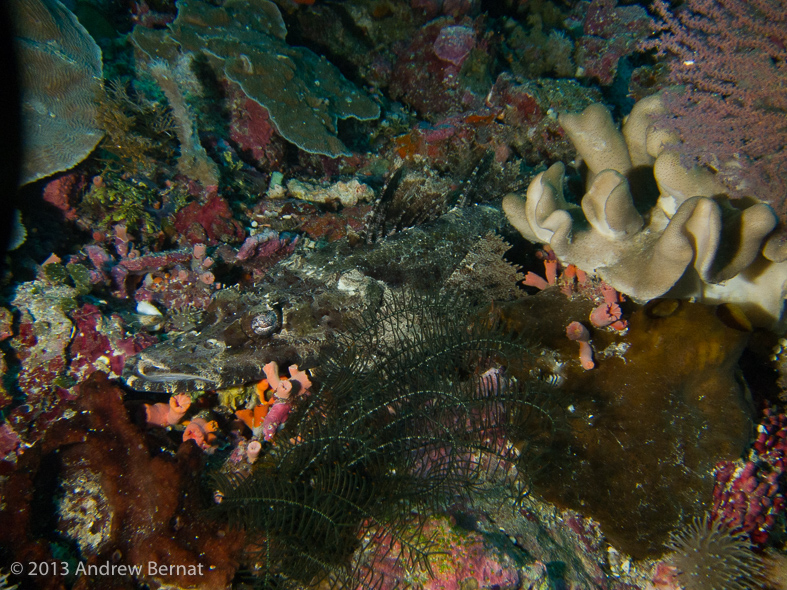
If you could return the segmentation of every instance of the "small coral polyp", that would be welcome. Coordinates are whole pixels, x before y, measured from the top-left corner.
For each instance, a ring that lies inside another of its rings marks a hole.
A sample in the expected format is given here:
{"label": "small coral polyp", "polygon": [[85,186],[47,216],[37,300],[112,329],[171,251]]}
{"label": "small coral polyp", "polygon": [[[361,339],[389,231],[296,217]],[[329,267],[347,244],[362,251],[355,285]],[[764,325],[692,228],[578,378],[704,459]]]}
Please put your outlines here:
{"label": "small coral polyp", "polygon": [[[561,114],[559,120],[587,168],[586,191],[578,208],[563,197],[565,167],[560,161],[533,179],[525,197],[513,194],[504,197],[503,208],[510,222],[529,241],[550,244],[560,261],[600,275],[610,286],[642,302],[661,296],[691,298],[708,303],[730,302],[740,305],[755,325],[775,328],[782,319],[787,263],[776,238],[768,239],[779,219],[769,205],[754,199],[731,201],[713,171],[697,167],[688,170],[681,164],[679,155],[668,147],[678,141],[652,122],[665,113],[659,94],[638,101],[619,132],[607,108],[595,103],[579,114]],[[659,195],[653,207],[646,211],[647,193],[654,176]]]}
{"label": "small coral polyp", "polygon": [[762,587],[762,577],[763,567],[760,558],[750,550],[751,546],[746,536],[731,528],[721,521],[712,519],[706,515],[701,518],[696,518],[683,530],[673,533],[667,547],[675,552],[670,560],[674,571],[674,579],[684,590],[752,590]]}

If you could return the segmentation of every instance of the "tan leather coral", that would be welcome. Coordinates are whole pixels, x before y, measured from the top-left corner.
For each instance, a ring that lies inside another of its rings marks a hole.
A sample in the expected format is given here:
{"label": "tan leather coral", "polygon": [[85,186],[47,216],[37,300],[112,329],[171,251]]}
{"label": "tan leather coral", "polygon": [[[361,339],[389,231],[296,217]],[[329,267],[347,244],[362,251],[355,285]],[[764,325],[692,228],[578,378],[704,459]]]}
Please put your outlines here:
{"label": "tan leather coral", "polygon": [[[669,146],[675,139],[653,125],[653,118],[664,111],[658,94],[636,103],[621,132],[617,129],[607,108],[595,103],[579,114],[563,114],[558,118],[587,168],[586,189],[579,208],[564,197],[565,166],[558,162],[534,178],[524,197],[513,193],[504,197],[503,208],[510,222],[527,240],[549,244],[562,262],[599,275],[603,280],[634,299],[647,300],[667,294],[711,303],[732,302],[741,306],[756,325],[774,327],[781,321],[787,275],[787,263],[772,261],[762,255],[764,242],[779,221],[770,206],[755,198],[731,200],[712,171],[697,167],[687,170]],[[654,182],[659,194],[655,204],[643,196]]]}

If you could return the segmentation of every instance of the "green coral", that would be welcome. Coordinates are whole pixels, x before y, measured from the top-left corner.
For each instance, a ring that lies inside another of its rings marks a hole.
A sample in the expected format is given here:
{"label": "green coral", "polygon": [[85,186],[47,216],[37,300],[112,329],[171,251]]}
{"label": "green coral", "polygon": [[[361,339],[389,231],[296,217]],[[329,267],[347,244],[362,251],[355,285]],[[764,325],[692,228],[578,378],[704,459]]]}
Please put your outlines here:
{"label": "green coral", "polygon": [[43,273],[46,280],[54,284],[63,285],[61,284],[66,284],[68,277],[68,273],[63,265],[56,263],[51,263],[43,265]]}
{"label": "green coral", "polygon": [[[83,295],[88,294],[91,290],[91,285],[89,271],[84,265],[76,263],[70,263],[65,266],[59,263],[48,263],[43,266],[43,275],[47,281],[55,285],[61,285],[68,286],[70,280],[76,291],[76,295]],[[64,297],[61,301],[61,307],[65,312],[76,307],[76,300],[72,297]]]}
{"label": "green coral", "polygon": [[70,313],[78,308],[78,303],[76,298],[70,297],[63,297],[59,302],[59,308],[62,313],[66,314]]}
{"label": "green coral", "polygon": [[106,182],[99,186],[94,186],[83,198],[81,205],[82,212],[96,218],[98,229],[107,230],[117,223],[125,224],[129,230],[139,230],[142,234],[151,235],[158,231],[158,225],[147,209],[152,208],[158,200],[158,195],[153,191],[147,188],[142,184],[136,184],[118,179],[116,182]]}
{"label": "green coral", "polygon": [[113,80],[104,85],[99,95],[97,103],[97,119],[106,134],[99,146],[102,161],[108,170],[129,172],[135,174],[153,175],[159,165],[158,160],[168,161],[173,159],[175,153],[174,126],[170,112],[161,103],[147,100],[137,95],[130,95],[125,83],[119,80]]}
{"label": "green coral", "polygon": [[89,271],[85,265],[74,263],[68,263],[66,269],[79,295],[83,295],[89,293],[91,289],[91,285]]}
{"label": "green coral", "polygon": [[67,375],[59,375],[53,379],[52,383],[56,386],[64,389],[68,389],[76,385],[76,381],[71,377]]}
{"label": "green coral", "polygon": [[216,392],[219,400],[219,405],[235,410],[243,407],[246,402],[256,393],[254,385],[248,386],[243,385],[239,386],[221,389]]}

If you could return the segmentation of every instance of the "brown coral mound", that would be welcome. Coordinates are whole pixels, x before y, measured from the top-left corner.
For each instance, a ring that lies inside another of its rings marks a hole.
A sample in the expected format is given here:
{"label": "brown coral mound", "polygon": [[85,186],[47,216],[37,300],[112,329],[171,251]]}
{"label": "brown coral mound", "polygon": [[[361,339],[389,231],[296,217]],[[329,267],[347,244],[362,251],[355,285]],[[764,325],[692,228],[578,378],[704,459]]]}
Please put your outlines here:
{"label": "brown coral mound", "polygon": [[[636,558],[660,555],[671,532],[688,518],[700,515],[714,488],[713,468],[719,461],[739,458],[748,444],[752,428],[751,410],[744,390],[736,376],[737,364],[750,333],[722,319],[723,309],[675,300],[659,300],[630,314],[628,331],[620,335],[594,328],[590,331],[597,356],[594,370],[584,370],[579,362],[576,343],[566,338],[566,326],[573,321],[586,322],[593,305],[586,300],[566,298],[558,289],[549,289],[513,303],[497,305],[507,327],[517,334],[538,334],[541,346],[556,353],[557,371],[564,378],[557,390],[574,407],[567,428],[555,433],[549,464],[533,476],[533,492],[561,507],[574,509],[597,520],[609,542]],[[513,375],[524,379],[532,367],[508,366]]]}
{"label": "brown coral mound", "polygon": [[[223,525],[201,518],[202,504],[198,479],[202,468],[202,453],[191,442],[180,445],[176,453],[154,452],[145,432],[131,422],[123,403],[123,392],[109,381],[103,373],[96,372],[76,388],[76,397],[65,410],[70,418],[57,420],[39,443],[24,453],[24,460],[0,487],[4,503],[0,508],[0,544],[7,552],[1,558],[24,562],[33,559],[40,561],[51,559],[46,538],[37,536],[41,525],[36,523],[46,517],[36,499],[47,493],[46,480],[55,483],[62,492],[58,512],[58,533],[76,543],[86,568],[108,563],[125,567],[113,577],[114,587],[131,587],[143,583],[158,586],[210,589],[227,588],[239,564],[234,560],[243,543],[243,536]],[[74,588],[81,590],[108,587],[107,576],[93,575],[87,568]],[[48,583],[48,588],[64,587],[62,577],[56,574]],[[141,571],[130,570],[131,566],[141,566]]]}
{"label": "brown coral mound", "polygon": [[724,522],[711,518],[706,514],[701,518],[695,517],[690,525],[678,532],[673,533],[667,545],[668,549],[676,552],[670,561],[678,570],[677,579],[685,590],[752,590],[760,587],[763,568],[760,558],[752,552],[750,542],[745,535],[730,529]]}

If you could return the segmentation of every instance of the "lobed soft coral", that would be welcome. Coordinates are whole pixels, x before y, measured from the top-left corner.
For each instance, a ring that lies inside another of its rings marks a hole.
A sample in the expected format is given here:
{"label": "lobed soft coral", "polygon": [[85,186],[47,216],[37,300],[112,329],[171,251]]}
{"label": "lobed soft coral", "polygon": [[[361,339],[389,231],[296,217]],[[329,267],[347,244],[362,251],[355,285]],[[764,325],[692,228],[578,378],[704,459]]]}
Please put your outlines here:
{"label": "lobed soft coral", "polygon": [[[641,301],[663,296],[692,298],[708,303],[731,302],[741,306],[755,325],[774,326],[782,319],[784,290],[787,285],[787,265],[768,237],[778,221],[771,207],[755,198],[731,200],[713,172],[703,168],[684,169],[679,155],[668,148],[673,138],[652,124],[653,117],[663,112],[661,98],[657,94],[636,104],[620,132],[606,107],[595,103],[579,114],[563,114],[558,118],[587,168],[586,190],[579,207],[568,202],[563,195],[565,168],[560,162],[534,177],[524,197],[512,194],[503,198],[504,211],[517,230],[530,241],[548,243],[561,261],[597,274],[616,289]],[[655,206],[650,207],[651,193],[659,190]]]}

